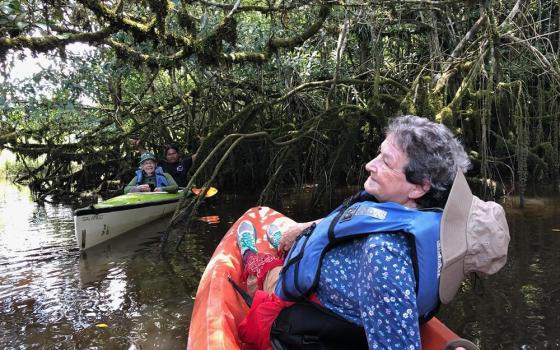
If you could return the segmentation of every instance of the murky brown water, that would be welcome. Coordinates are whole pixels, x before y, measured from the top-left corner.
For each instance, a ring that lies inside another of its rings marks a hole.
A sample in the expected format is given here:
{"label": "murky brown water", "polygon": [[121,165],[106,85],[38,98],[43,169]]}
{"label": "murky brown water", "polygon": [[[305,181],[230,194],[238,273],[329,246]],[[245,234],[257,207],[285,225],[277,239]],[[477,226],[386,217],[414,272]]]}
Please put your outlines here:
{"label": "murky brown water", "polygon": [[[178,253],[171,243],[162,255],[160,247],[160,238],[167,222],[160,221],[81,254],[76,247],[73,232],[72,210],[69,206],[33,203],[25,190],[0,183],[0,349],[184,349],[192,306],[199,278],[215,247],[227,229],[251,204],[251,199],[223,195],[207,205],[203,215],[221,215],[221,224],[214,226],[200,223],[188,237]],[[450,306],[443,306],[439,316],[457,333],[480,344],[482,349],[560,349],[560,343],[560,197],[529,200],[526,210],[514,209],[515,204],[508,202],[508,219],[512,236],[509,261],[504,270],[484,283],[484,295],[480,296],[481,288],[473,288],[471,283],[466,283],[460,296]],[[310,212],[301,210],[302,204],[295,201],[284,210],[297,219],[314,217]],[[169,237],[173,244],[178,237]]]}
{"label": "murky brown water", "polygon": [[[162,255],[159,241],[167,222],[162,220],[87,251],[87,255],[79,252],[76,246],[73,230],[72,207],[47,204],[41,206],[31,201],[29,192],[0,183],[0,349],[184,349],[193,301],[199,279],[212,251],[235,218],[235,209],[224,206],[233,216],[222,215],[222,224],[215,226],[200,223],[195,232],[187,237],[182,251],[177,252],[171,243]],[[178,237],[170,237],[172,244]],[[210,205],[207,210],[215,210]]]}
{"label": "murky brown water", "polygon": [[[519,210],[516,201],[509,199],[506,203],[506,208],[511,237],[508,262],[504,269],[484,282],[483,289],[473,287],[473,283],[466,283],[463,287],[463,292],[450,306],[443,306],[439,316],[451,328],[464,337],[475,339],[482,349],[560,349],[560,197],[541,198],[537,199],[529,199],[524,210]],[[482,290],[484,295],[479,295]]]}

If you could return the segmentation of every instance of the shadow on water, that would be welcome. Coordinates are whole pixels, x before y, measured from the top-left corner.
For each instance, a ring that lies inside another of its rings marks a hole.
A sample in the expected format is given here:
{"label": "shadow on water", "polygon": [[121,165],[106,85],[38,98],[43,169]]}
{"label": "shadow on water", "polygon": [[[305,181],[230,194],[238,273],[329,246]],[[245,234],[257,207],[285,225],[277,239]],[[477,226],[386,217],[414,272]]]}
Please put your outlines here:
{"label": "shadow on water", "polygon": [[[162,255],[161,238],[167,224],[166,220],[157,221],[82,253],[75,246],[71,207],[47,204],[40,206],[32,202],[27,192],[0,183],[0,349],[66,349],[70,348],[129,349],[181,349],[185,347],[189,322],[199,279],[215,248],[227,230],[257,200],[253,195],[234,196],[221,193],[218,200],[207,202],[199,215],[220,215],[220,224],[196,223],[186,236],[179,252],[174,249],[178,236],[170,235],[168,247]],[[484,295],[480,296],[471,281],[465,282],[462,292],[451,305],[443,305],[439,315],[447,325],[462,336],[474,340],[484,349],[560,349],[560,274],[558,255],[560,248],[560,197],[528,199],[524,210],[520,210],[513,199],[507,199],[507,214],[512,237],[508,263],[502,271],[484,282]],[[283,203],[271,206],[299,221],[317,218],[304,192],[295,196],[284,196]],[[348,194],[351,190],[340,194],[340,200]]]}

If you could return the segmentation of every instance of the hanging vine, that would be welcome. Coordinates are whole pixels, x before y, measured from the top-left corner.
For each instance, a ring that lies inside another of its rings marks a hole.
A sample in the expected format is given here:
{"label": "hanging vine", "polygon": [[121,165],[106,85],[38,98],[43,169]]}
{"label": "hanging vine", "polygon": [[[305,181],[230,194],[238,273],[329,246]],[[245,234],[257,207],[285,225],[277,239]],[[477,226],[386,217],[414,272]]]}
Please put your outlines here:
{"label": "hanging vine", "polygon": [[517,161],[517,186],[520,202],[520,207],[524,208],[525,198],[525,194],[528,177],[528,172],[527,163],[529,151],[529,120],[527,110],[524,101],[526,101],[526,97],[521,83],[519,83],[517,93],[515,100],[514,118],[515,122],[517,139],[516,149]]}
{"label": "hanging vine", "polygon": [[[420,1],[358,3],[307,2],[281,3],[264,6],[257,4],[175,1],[158,8],[155,2],[89,0],[48,2],[17,0],[21,6],[3,8],[0,24],[0,74],[10,78],[10,65],[31,50],[31,54],[60,58],[55,65],[24,81],[3,80],[0,86],[0,147],[16,153],[20,161],[13,171],[15,180],[30,186],[43,198],[106,189],[109,183],[127,182],[138,162],[128,138],[139,137],[161,157],[161,146],[174,142],[196,154],[191,184],[204,185],[210,179],[223,190],[236,191],[248,184],[260,191],[261,202],[274,200],[276,188],[310,186],[317,202],[331,195],[336,186],[360,184],[363,166],[375,152],[388,120],[399,114],[419,114],[447,125],[464,140],[480,178],[495,178],[503,168],[507,174],[502,181],[507,181],[513,168],[523,198],[528,180],[559,178],[559,97],[560,70],[556,54],[560,51],[560,3],[546,0],[537,5],[519,0],[473,3],[446,1],[424,3]],[[268,136],[241,140],[230,152],[221,142],[232,135],[253,135],[264,131]],[[88,44],[93,53],[81,57],[65,50],[70,43]],[[313,129],[295,145],[282,147],[266,139],[282,142]],[[503,103],[504,91],[510,91],[510,103]],[[257,151],[246,149],[246,142],[257,145]],[[55,10],[66,15],[44,17]],[[222,160],[220,152],[229,154]]]}

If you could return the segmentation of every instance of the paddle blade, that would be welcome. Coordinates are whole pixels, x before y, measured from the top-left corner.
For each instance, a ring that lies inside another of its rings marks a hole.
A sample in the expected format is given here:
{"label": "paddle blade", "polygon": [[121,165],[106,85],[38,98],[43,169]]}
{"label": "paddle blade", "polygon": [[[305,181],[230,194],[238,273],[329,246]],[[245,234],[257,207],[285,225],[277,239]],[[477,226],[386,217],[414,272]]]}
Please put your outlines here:
{"label": "paddle blade", "polygon": [[[214,187],[210,187],[206,193],[205,197],[208,198],[214,196],[219,191]],[[192,188],[191,190],[194,194],[198,196],[202,193],[204,192],[204,188]]]}

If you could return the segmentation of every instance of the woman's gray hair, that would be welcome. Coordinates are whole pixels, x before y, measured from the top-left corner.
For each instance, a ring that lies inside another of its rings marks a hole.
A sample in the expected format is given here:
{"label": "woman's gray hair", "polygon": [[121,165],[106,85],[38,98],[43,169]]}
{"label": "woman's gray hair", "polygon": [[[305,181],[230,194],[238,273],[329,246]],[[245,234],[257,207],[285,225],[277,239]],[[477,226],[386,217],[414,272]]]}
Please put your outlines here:
{"label": "woman's gray hair", "polygon": [[441,124],[433,122],[425,118],[407,115],[393,119],[386,130],[386,135],[393,135],[395,142],[408,156],[409,162],[404,171],[407,179],[410,183],[421,184],[427,180],[431,186],[430,190],[423,196],[415,201],[421,208],[438,207],[444,207],[456,174],[457,168],[464,173],[470,168],[470,161],[462,145],[447,127]]}

